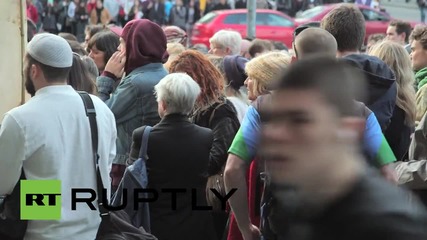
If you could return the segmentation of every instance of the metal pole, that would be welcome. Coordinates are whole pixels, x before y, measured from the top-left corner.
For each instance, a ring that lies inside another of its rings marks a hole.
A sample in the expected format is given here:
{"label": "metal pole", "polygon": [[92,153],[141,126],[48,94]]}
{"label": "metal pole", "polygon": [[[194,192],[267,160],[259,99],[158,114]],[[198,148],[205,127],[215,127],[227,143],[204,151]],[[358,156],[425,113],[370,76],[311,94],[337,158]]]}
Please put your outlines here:
{"label": "metal pole", "polygon": [[247,17],[247,37],[250,39],[255,39],[256,35],[256,0],[248,0],[247,3],[247,8],[248,12]]}

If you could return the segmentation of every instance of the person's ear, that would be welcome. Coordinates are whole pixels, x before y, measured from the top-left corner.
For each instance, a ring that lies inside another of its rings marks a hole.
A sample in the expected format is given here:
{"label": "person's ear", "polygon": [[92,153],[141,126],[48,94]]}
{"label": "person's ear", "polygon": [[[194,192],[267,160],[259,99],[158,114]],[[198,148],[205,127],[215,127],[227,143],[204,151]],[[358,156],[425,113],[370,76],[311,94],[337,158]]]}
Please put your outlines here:
{"label": "person's ear", "polygon": [[43,74],[39,66],[38,66],[34,64],[33,63],[30,67],[30,76],[32,80],[33,78],[33,80],[38,78]]}
{"label": "person's ear", "polygon": [[363,139],[365,131],[365,127],[366,123],[365,119],[360,117],[345,117],[341,119],[341,127],[339,131],[339,134],[341,138],[346,139],[352,141],[360,141]]}
{"label": "person's ear", "polygon": [[165,112],[167,107],[166,103],[163,101],[160,102],[162,110]]}
{"label": "person's ear", "polygon": [[293,63],[297,61],[297,59],[295,55],[292,55],[291,58],[291,63]]}

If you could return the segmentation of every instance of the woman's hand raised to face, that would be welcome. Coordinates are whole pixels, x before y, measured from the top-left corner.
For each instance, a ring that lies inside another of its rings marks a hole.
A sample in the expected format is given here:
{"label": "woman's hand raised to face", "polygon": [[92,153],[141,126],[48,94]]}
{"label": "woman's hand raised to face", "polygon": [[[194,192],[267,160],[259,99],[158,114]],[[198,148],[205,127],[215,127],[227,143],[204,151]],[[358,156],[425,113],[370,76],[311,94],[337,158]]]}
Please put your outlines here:
{"label": "woman's hand raised to face", "polygon": [[119,79],[123,76],[125,63],[126,60],[125,53],[123,53],[119,51],[118,51],[114,53],[107,63],[105,69],[105,71],[107,71],[113,74]]}

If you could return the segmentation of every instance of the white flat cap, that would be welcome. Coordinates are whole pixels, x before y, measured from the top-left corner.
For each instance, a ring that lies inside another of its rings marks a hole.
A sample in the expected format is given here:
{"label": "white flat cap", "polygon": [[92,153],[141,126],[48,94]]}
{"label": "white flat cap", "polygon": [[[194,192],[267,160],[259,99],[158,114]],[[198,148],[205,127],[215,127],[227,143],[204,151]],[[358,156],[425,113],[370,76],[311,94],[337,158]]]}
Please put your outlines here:
{"label": "white flat cap", "polygon": [[66,68],[72,66],[73,59],[73,55],[72,50],[70,46],[66,40],[56,35],[48,33],[43,33],[39,34],[36,34],[28,44],[27,47],[27,53],[33,58],[39,62],[48,66],[59,68]]}

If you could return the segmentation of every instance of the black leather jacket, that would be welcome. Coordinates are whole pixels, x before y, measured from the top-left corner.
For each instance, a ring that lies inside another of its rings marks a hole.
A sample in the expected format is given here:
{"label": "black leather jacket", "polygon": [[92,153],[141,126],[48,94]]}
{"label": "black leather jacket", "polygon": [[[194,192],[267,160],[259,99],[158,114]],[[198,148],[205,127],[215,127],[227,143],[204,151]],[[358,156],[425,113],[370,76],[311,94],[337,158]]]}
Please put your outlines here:
{"label": "black leather jacket", "polygon": [[208,172],[209,176],[215,175],[221,171],[225,165],[228,155],[228,150],[240,126],[236,111],[232,103],[225,99],[220,103],[216,103],[206,110],[195,113],[192,119],[194,123],[202,127],[210,128],[213,131],[214,141],[212,146],[208,168]]}

